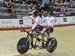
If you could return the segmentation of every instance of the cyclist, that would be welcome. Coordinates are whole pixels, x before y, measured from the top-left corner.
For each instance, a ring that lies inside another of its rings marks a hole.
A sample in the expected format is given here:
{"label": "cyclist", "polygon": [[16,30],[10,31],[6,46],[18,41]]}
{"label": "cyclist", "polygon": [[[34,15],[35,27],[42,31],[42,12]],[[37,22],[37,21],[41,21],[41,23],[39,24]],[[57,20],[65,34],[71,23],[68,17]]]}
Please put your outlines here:
{"label": "cyclist", "polygon": [[54,27],[55,17],[54,18],[53,13],[48,13],[48,16],[45,18],[47,19],[46,28],[42,29],[44,30],[42,31],[47,33],[47,38],[48,40],[47,45],[50,40],[50,36],[49,35],[54,31]]}
{"label": "cyclist", "polygon": [[[33,32],[30,33],[31,39],[31,44],[33,47],[33,36],[34,34],[33,33],[34,31],[38,33],[41,33],[39,32],[43,30],[43,26],[42,23],[43,25],[43,20],[44,16],[42,15],[41,11],[36,11],[32,14],[36,14],[36,17],[33,19],[34,23],[31,30]],[[38,41],[40,40],[38,39],[37,37]]]}

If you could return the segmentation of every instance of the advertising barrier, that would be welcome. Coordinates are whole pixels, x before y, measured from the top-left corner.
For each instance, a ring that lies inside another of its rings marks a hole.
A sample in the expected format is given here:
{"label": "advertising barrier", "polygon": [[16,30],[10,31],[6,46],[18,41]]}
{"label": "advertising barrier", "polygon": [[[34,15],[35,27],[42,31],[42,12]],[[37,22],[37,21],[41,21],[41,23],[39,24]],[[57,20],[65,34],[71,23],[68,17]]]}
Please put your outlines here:
{"label": "advertising barrier", "polygon": [[9,26],[9,28],[13,27],[17,27],[19,24],[19,23],[18,19],[0,19],[0,28],[8,28]]}
{"label": "advertising barrier", "polygon": [[[27,17],[23,19],[0,19],[0,28],[11,28],[24,27],[31,27],[32,25],[32,19],[28,17]],[[55,17],[55,25],[60,25],[71,24],[75,24],[75,16],[71,16],[69,17]],[[45,21],[44,25],[46,23]]]}
{"label": "advertising barrier", "polygon": [[67,17],[56,17],[55,20],[56,20],[55,25],[59,25],[68,24],[75,24],[75,16],[69,16]]}

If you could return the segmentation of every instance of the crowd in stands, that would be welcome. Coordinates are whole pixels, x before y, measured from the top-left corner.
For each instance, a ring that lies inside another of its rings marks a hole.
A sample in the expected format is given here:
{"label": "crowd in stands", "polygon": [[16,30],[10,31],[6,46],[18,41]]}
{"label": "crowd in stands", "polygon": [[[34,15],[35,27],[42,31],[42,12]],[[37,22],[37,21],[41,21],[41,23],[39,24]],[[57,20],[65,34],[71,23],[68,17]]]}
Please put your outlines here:
{"label": "crowd in stands", "polygon": [[[16,12],[14,7],[14,3],[17,3],[21,5],[21,4],[25,4],[26,5],[27,4],[28,9],[26,9],[30,12],[28,13],[31,14],[36,10],[40,10],[45,13],[47,12],[51,12],[54,13],[55,16],[74,16],[75,14],[74,10],[75,12],[75,1],[74,0],[68,1],[70,2],[59,3],[55,3],[55,0],[49,1],[50,2],[45,2],[43,5],[42,0],[31,0],[33,1],[29,0],[5,0],[7,1],[3,0],[0,0],[0,7],[2,8],[3,7],[7,8],[7,12],[9,13]],[[44,1],[45,1],[46,0],[44,0]]]}
{"label": "crowd in stands", "polygon": [[75,9],[74,11],[75,7],[75,1],[72,0],[68,2],[64,2],[64,3],[60,5],[61,4],[55,4],[57,3],[50,1],[52,2],[49,2],[42,4],[43,3],[39,0],[39,2],[35,2],[37,3],[35,5],[32,1],[29,5],[30,5],[29,10],[31,12],[33,12],[35,10],[43,10],[47,12],[51,12],[55,14],[55,16],[71,16],[75,15],[75,11],[74,13]]}

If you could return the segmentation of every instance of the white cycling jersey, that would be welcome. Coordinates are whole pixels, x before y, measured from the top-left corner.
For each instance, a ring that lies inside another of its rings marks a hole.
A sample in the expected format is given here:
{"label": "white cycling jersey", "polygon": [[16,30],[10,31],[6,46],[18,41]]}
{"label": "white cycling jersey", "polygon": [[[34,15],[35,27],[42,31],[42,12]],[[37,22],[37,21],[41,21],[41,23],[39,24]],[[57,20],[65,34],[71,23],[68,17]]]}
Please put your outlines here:
{"label": "white cycling jersey", "polygon": [[54,20],[55,22],[54,18],[56,18],[52,16],[50,17],[46,17],[47,21],[46,25],[47,23],[47,26],[49,26],[53,28],[54,26]]}
{"label": "white cycling jersey", "polygon": [[35,21],[32,27],[33,30],[37,25],[44,26],[42,25],[43,23],[43,17],[37,16],[34,21]]}

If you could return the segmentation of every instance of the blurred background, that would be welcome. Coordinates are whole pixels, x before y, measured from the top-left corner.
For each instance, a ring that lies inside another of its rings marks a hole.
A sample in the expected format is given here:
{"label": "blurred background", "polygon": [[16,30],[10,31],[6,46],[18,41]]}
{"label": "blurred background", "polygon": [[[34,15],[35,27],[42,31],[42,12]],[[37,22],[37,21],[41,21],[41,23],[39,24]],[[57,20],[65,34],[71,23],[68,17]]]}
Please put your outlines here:
{"label": "blurred background", "polygon": [[48,13],[46,12],[51,12],[55,14],[53,15],[57,17],[66,16],[74,16],[75,14],[75,0],[0,0],[0,19],[9,19],[7,18],[11,19],[14,18],[18,19],[24,16],[28,16],[31,15],[34,10],[41,10],[46,14]]}

